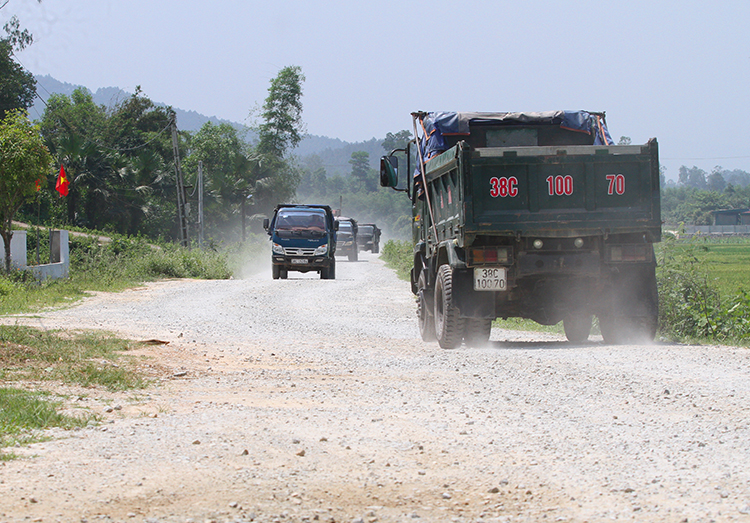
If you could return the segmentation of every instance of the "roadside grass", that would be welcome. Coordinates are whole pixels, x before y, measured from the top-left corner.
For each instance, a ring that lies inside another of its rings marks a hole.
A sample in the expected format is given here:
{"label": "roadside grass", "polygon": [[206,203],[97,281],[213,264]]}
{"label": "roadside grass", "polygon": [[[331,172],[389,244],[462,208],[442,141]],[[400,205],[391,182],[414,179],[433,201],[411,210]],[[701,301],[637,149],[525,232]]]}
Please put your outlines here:
{"label": "roadside grass", "polygon": [[[45,437],[39,430],[51,427],[71,428],[83,426],[100,418],[92,414],[71,416],[58,413],[63,402],[44,392],[33,392],[9,386],[14,383],[52,383],[76,384],[85,387],[98,387],[111,391],[120,391],[145,388],[150,381],[138,368],[138,360],[126,354],[134,347],[134,342],[99,332],[42,331],[31,327],[0,325],[0,381],[4,386],[0,391],[0,448],[39,441]],[[14,455],[0,452],[0,459],[10,459]]]}
{"label": "roadside grass", "polygon": [[11,388],[0,388],[0,461],[8,461],[18,457],[15,453],[1,450],[4,448],[25,445],[47,439],[41,431],[48,428],[57,427],[68,429],[86,426],[90,421],[98,419],[95,415],[70,416],[58,412],[62,402],[50,398],[47,392],[34,392]]}
{"label": "roadside grass", "polygon": [[[35,281],[30,271],[12,271],[9,275],[0,270],[0,315],[38,311],[46,307],[67,305],[85,296],[90,291],[116,292],[150,281],[168,278],[228,279],[246,262],[248,257],[259,256],[260,249],[254,246],[260,243],[255,237],[241,246],[200,249],[195,248],[187,249],[172,243],[154,242],[138,237],[113,236],[106,242],[100,242],[99,235],[94,233],[90,236],[70,236],[70,278],[40,282]],[[49,253],[48,239],[42,234],[40,252]],[[29,258],[36,257],[30,253]]]}
{"label": "roadside grass", "polygon": [[[673,341],[699,343],[714,342],[750,346],[750,239],[737,237],[720,239],[704,237],[681,240],[665,235],[665,240],[655,246],[657,261],[657,282],[659,290],[659,336]],[[402,280],[409,281],[409,271],[412,265],[412,244],[407,241],[389,241],[384,245],[382,257],[388,266],[394,269]],[[564,334],[562,322],[552,326],[542,326],[530,320],[511,318],[507,320],[495,320],[494,325],[501,328]],[[598,323],[595,318],[592,333],[598,333]]]}

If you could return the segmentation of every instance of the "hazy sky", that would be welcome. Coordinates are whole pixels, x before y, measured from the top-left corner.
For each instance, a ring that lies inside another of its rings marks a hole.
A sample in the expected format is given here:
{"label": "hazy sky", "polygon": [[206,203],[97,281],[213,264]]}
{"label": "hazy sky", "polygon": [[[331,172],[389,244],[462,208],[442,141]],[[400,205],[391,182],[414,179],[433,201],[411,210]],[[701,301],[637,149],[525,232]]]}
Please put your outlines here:
{"label": "hazy sky", "polygon": [[1,24],[15,13],[36,41],[18,57],[27,70],[92,89],[116,86],[132,93],[137,85],[152,100],[245,124],[252,109],[263,104],[271,80],[286,65],[299,65],[304,73],[303,117],[308,133],[359,142],[411,127],[411,111],[536,111],[566,109],[606,111],[612,137],[629,136],[635,144],[657,136],[668,178],[677,178],[679,165],[696,166],[710,172],[715,166],[750,171],[750,132],[742,117],[750,108],[750,4],[749,0],[697,1],[622,0],[618,1],[452,0],[409,1],[316,0],[56,0],[11,0],[0,12]]}

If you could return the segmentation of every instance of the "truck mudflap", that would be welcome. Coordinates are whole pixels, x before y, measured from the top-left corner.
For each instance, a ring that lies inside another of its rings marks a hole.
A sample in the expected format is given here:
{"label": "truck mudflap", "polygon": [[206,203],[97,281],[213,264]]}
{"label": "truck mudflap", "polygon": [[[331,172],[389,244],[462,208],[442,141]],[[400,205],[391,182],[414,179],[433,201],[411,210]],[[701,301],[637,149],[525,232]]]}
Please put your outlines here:
{"label": "truck mudflap", "polygon": [[453,294],[454,302],[458,309],[460,317],[496,319],[495,308],[495,292],[479,291],[474,290],[473,270],[469,269],[454,269],[453,276],[453,282],[454,292]]}

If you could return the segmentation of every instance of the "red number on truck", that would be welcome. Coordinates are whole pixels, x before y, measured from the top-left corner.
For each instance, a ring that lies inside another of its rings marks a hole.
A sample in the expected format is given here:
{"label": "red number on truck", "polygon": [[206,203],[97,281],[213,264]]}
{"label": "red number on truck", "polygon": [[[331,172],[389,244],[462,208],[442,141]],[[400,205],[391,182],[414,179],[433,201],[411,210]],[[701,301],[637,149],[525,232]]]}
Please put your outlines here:
{"label": "red number on truck", "polygon": [[490,194],[493,198],[500,197],[514,197],[518,195],[518,187],[517,189],[518,179],[515,177],[492,177],[490,180]]}
{"label": "red number on truck", "polygon": [[548,186],[548,194],[551,196],[562,196],[564,195],[569,196],[573,194],[573,178],[569,175],[559,175],[555,176],[550,176],[546,179]]}
{"label": "red number on truck", "polygon": [[620,174],[611,174],[605,176],[608,181],[608,194],[611,195],[615,194],[620,195],[625,194],[625,179],[624,175]]}

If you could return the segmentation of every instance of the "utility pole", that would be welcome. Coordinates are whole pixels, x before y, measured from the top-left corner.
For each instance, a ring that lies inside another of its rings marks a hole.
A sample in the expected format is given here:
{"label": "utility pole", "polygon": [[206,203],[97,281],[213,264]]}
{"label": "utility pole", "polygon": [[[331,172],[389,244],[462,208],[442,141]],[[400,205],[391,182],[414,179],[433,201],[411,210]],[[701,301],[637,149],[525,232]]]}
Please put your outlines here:
{"label": "utility pole", "polygon": [[188,247],[188,223],[187,216],[188,212],[187,201],[182,173],[181,169],[176,121],[173,118],[171,127],[172,135],[174,161],[176,176],[177,207],[180,233],[180,241],[183,247]]}
{"label": "utility pole", "polygon": [[199,224],[198,239],[198,246],[201,250],[203,246],[204,230],[203,207],[203,165],[201,160],[198,163],[198,219]]}

